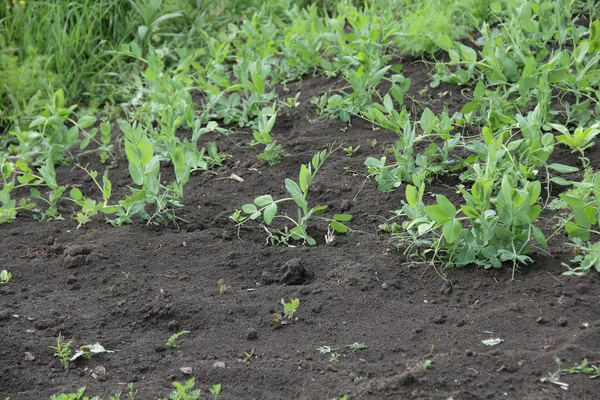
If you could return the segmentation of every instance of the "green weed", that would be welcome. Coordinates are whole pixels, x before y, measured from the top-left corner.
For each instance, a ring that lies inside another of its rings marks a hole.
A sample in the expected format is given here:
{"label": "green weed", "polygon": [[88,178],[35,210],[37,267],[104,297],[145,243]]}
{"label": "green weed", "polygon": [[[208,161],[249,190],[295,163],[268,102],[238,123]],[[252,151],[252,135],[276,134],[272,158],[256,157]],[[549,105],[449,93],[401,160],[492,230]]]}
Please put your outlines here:
{"label": "green weed", "polygon": [[73,342],[72,340],[65,343],[62,337],[62,333],[58,334],[56,346],[50,346],[51,349],[55,350],[54,356],[59,358],[62,367],[66,370],[70,368],[72,349],[71,351],[71,346]]}

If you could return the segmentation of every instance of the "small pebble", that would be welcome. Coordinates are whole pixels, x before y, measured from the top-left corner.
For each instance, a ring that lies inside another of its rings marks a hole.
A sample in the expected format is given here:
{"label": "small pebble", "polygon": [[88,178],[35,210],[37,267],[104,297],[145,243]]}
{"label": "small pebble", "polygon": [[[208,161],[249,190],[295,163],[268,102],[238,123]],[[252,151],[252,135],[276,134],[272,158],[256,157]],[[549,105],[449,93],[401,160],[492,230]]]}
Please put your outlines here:
{"label": "small pebble", "polygon": [[383,290],[387,290],[388,288],[388,284],[384,282],[381,286]]}
{"label": "small pebble", "polygon": [[221,361],[218,361],[213,364],[213,368],[225,368],[226,366],[226,364],[225,363]]}

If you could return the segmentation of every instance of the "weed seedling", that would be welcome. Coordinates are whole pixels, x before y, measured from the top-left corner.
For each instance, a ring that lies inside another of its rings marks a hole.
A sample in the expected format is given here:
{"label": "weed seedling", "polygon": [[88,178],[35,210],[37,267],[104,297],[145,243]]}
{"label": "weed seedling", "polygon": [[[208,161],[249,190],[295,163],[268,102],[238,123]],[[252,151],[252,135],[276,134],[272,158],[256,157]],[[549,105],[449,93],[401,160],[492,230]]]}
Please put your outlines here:
{"label": "weed seedling", "polygon": [[548,377],[543,377],[539,380],[542,382],[549,382],[554,384],[558,386],[562,389],[567,390],[569,385],[566,383],[558,381],[562,375],[569,374],[583,374],[590,375],[590,379],[594,379],[600,377],[600,366],[593,365],[586,359],[583,360],[581,364],[572,366],[571,368],[562,368],[562,364],[561,360],[557,357],[554,358],[558,366],[558,370],[556,372],[548,374]]}
{"label": "weed seedling", "polygon": [[71,357],[71,348],[72,341],[64,343],[62,339],[62,334],[60,331],[57,338],[57,342],[56,346],[50,346],[51,349],[55,350],[54,356],[58,357],[60,362],[62,366],[65,370],[69,369],[70,365]]}
{"label": "weed seedling", "polygon": [[194,389],[195,379],[192,377],[184,383],[176,382],[171,383],[175,389],[170,394],[168,398],[161,398],[156,400],[196,400],[200,398],[200,389]]}
{"label": "weed seedling", "polygon": [[329,353],[334,352],[339,350],[339,348],[333,348],[329,346],[322,346],[317,349],[320,353]]}
{"label": "weed seedling", "polygon": [[360,147],[360,145],[356,147],[349,146],[342,149],[347,153],[345,154],[349,157],[350,157],[356,154]]}
{"label": "weed seedling", "polygon": [[250,352],[244,351],[243,354],[243,359],[240,360],[243,362],[249,362],[254,356],[254,349],[251,349]]}
{"label": "weed seedling", "polygon": [[191,333],[190,331],[184,330],[182,331],[177,333],[173,335],[169,338],[167,342],[167,346],[171,348],[177,348],[178,346],[176,342],[176,341],[180,336],[185,335]]}
{"label": "weed seedling", "polygon": [[12,278],[12,274],[6,270],[2,270],[0,273],[0,284],[5,284],[9,282]]}
{"label": "weed seedling", "polygon": [[569,369],[565,370],[566,373],[573,374],[585,374],[590,375],[590,379],[594,379],[600,377],[600,365],[593,365],[589,363],[587,359],[584,359],[581,364],[573,366]]}
{"label": "weed seedling", "polygon": [[221,384],[214,384],[210,389],[209,387],[209,391],[213,397],[214,400],[217,400],[219,395],[221,391]]}
{"label": "weed seedling", "polygon": [[226,285],[223,279],[222,278],[218,280],[219,289],[219,294],[221,295],[227,291],[229,288],[230,290],[230,286]]}
{"label": "weed seedling", "polygon": [[364,343],[360,343],[356,342],[355,343],[347,345],[348,348],[354,352],[367,348],[368,346],[367,347]]}
{"label": "weed seedling", "polygon": [[133,383],[128,383],[127,387],[128,389],[128,394],[129,400],[135,400],[135,395],[137,394],[137,390],[134,391],[133,387]]}
{"label": "weed seedling", "polygon": [[432,365],[432,361],[431,360],[427,360],[421,363],[418,363],[417,365],[421,370],[425,371],[430,369]]}

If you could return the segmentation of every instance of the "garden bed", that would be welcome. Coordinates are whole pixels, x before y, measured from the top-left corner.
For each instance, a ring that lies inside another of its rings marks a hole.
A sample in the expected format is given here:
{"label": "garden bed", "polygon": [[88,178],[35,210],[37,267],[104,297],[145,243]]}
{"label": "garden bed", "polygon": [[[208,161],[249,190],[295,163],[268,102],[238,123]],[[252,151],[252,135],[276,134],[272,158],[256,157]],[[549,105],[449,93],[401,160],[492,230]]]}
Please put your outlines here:
{"label": "garden bed", "polygon": [[[534,264],[524,265],[511,281],[511,268],[484,270],[473,266],[443,270],[404,255],[378,228],[404,200],[404,191],[378,193],[376,182],[365,178],[364,158],[382,156],[398,137],[355,117],[350,127],[336,118],[309,123],[317,117],[309,100],[326,92],[335,82],[318,77],[287,85],[291,96],[300,90],[299,107],[280,113],[272,134],[288,153],[279,165],[269,167],[256,159],[256,150],[247,146],[247,133],[208,137],[233,158],[211,172],[194,173],[185,188],[185,206],[176,214],[183,219],[178,226],[150,226],[140,223],[115,228],[98,220],[79,227],[74,220],[38,222],[25,215],[12,224],[0,225],[0,269],[10,269],[14,279],[0,287],[0,397],[14,400],[48,398],[52,393],[71,392],[85,386],[88,394],[105,398],[132,383],[139,400],[168,395],[174,382],[193,378],[207,399],[209,386],[222,384],[221,399],[329,399],[347,395],[352,399],[573,399],[594,399],[600,395],[599,383],[582,374],[559,376],[569,387],[539,380],[558,370],[555,358],[561,359],[564,367],[600,359],[599,275],[562,276],[562,265],[574,256],[561,234],[551,240],[552,254],[533,253]],[[231,213],[260,194],[285,195],[284,177],[296,178],[301,164],[333,143],[361,148],[350,158],[341,150],[332,154],[315,180],[310,199],[336,213],[353,214],[348,235],[336,235],[334,243],[325,245],[326,224],[309,226],[317,246],[284,247],[267,245],[267,233],[257,224],[247,223],[240,230],[229,219]],[[465,103],[457,86],[442,86],[419,94],[429,83],[423,64],[404,60],[404,74],[412,79],[411,93],[438,115],[445,104],[454,112]],[[59,333],[76,347],[98,343],[115,352],[78,359],[65,371],[52,351]],[[98,195],[84,171],[70,167],[56,167],[62,183],[79,188],[89,196]],[[453,178],[442,175],[427,186],[426,195],[441,194],[456,198]],[[273,323],[273,314],[282,312],[281,299],[300,299],[292,324]],[[128,182],[127,161],[123,155],[111,171],[111,180],[123,188]],[[103,169],[96,156],[84,155],[76,161],[93,169]],[[191,333],[179,337],[177,349],[165,345],[170,336],[185,329]],[[593,166],[600,163],[597,147],[586,153]],[[364,342],[365,348],[353,351],[347,345]],[[489,347],[484,341],[498,338],[503,342]],[[218,279],[230,287],[220,295]],[[322,345],[340,350],[320,354]],[[555,157],[571,157],[557,148]],[[68,218],[69,203],[60,206]],[[378,140],[372,148],[367,141]]]}

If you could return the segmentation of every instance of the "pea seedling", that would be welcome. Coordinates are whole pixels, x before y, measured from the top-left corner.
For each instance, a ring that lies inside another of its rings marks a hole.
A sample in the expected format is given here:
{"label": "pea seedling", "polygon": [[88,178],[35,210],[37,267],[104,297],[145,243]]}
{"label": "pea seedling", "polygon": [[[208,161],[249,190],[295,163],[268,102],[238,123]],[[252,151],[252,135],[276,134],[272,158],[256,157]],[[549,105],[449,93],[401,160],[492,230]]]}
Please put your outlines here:
{"label": "pea seedling", "polygon": [[0,273],[0,284],[5,284],[9,282],[12,278],[12,274],[6,270],[2,270]]}
{"label": "pea seedling", "polygon": [[219,294],[221,295],[227,291],[229,288],[230,290],[230,286],[226,285],[223,279],[222,278],[218,280],[219,290]]}
{"label": "pea seedling", "polygon": [[182,331],[177,333],[173,335],[169,338],[167,342],[167,346],[171,348],[176,348],[178,347],[178,343],[177,345],[176,341],[180,336],[185,335],[191,333],[191,331],[184,330]]}
{"label": "pea seedling", "polygon": [[[284,309],[283,317],[280,313],[275,313],[273,321],[275,323],[287,324],[298,319],[294,319],[294,315],[296,311],[300,304],[300,300],[296,298],[297,299],[290,299],[290,303],[286,303],[283,298],[280,302]],[[283,321],[284,317],[290,320],[288,321]]]}
{"label": "pea seedling", "polygon": [[342,149],[347,153],[345,154],[349,157],[350,157],[357,153],[357,152],[361,146],[360,145],[356,147],[349,146]]}
{"label": "pea seedling", "polygon": [[425,371],[430,369],[432,365],[432,361],[431,360],[427,360],[421,363],[418,363],[417,365],[421,370]]}
{"label": "pea seedling", "polygon": [[[321,204],[310,208],[307,200],[310,187],[320,169],[326,160],[337,148],[336,149],[324,150],[314,155],[310,163],[301,165],[298,183],[290,179],[285,179],[285,187],[290,197],[274,200],[271,195],[267,194],[256,197],[253,203],[243,204],[242,211],[248,216],[244,217],[237,209],[229,218],[239,226],[249,220],[257,220],[262,219],[264,223],[263,227],[268,232],[271,243],[290,245],[292,240],[299,240],[312,246],[316,244],[315,239],[308,235],[307,230],[309,221],[321,220],[329,223],[330,227],[338,233],[344,234],[349,230],[343,223],[349,221],[353,217],[348,214],[334,214],[331,218],[315,215],[328,207]],[[297,220],[287,213],[280,213],[280,205],[286,202],[294,202],[297,207]],[[268,228],[276,218],[286,221],[294,226],[292,227],[287,225],[280,229]]]}

